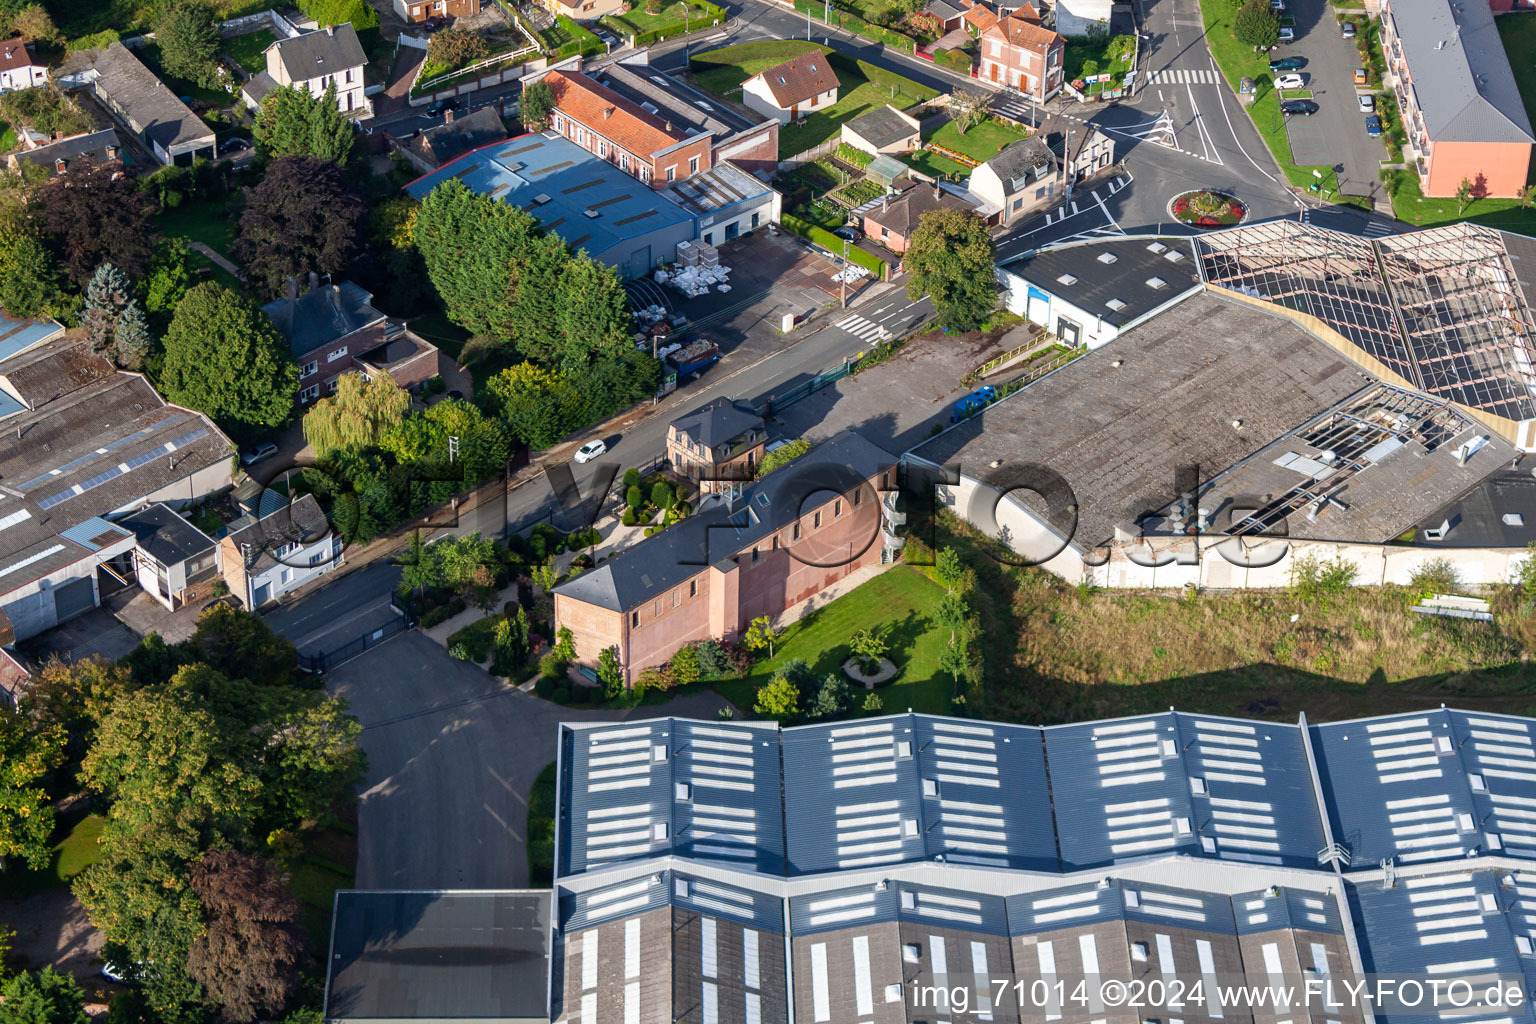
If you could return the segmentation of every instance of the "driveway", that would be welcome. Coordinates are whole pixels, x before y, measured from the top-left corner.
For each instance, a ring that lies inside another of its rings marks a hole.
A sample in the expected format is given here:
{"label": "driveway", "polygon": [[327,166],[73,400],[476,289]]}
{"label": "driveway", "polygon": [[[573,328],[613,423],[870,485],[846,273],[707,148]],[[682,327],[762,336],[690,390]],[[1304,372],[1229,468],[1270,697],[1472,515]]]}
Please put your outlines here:
{"label": "driveway", "polygon": [[521,888],[529,883],[524,848],[528,794],[540,771],[555,759],[558,723],[672,716],[712,719],[725,702],[711,691],[625,712],[566,708],[506,686],[475,666],[449,658],[442,647],[416,630],[395,637],[327,675],[328,692],[347,700],[364,727],[362,743],[369,771],[359,802],[357,888],[464,889]]}
{"label": "driveway", "polygon": [[1332,164],[1337,172],[1341,193],[1374,196],[1381,194],[1380,163],[1386,156],[1382,143],[1365,135],[1365,115],[1359,111],[1352,76],[1353,69],[1358,66],[1358,55],[1353,42],[1342,39],[1336,18],[1325,0],[1287,0],[1287,14],[1295,19],[1296,40],[1275,50],[1277,56],[1302,56],[1308,61],[1301,72],[1320,109],[1316,115],[1289,119],[1287,126],[1295,164]]}
{"label": "driveway", "polygon": [[400,578],[400,567],[387,560],[381,560],[361,569],[343,573],[296,601],[283,605],[265,614],[265,621],[276,632],[288,638],[304,654],[322,654],[334,651],[392,621],[398,614],[390,607],[390,598]]}

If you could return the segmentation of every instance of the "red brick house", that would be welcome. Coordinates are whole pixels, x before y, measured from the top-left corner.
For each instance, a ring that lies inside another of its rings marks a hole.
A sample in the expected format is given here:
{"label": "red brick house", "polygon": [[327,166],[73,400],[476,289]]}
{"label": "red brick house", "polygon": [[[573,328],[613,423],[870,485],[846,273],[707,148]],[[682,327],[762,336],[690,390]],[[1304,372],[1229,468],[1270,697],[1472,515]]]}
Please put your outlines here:
{"label": "red brick house", "polygon": [[674,473],[697,483],[701,493],[712,493],[726,486],[726,481],[750,481],[764,454],[767,432],[761,419],[750,407],[722,397],[693,410],[669,424],[667,439],[667,461]]}
{"label": "red brick house", "polygon": [[423,22],[434,16],[456,18],[470,16],[480,13],[482,0],[393,0],[393,10],[403,20],[410,23]]}
{"label": "red brick house", "polygon": [[980,78],[1013,89],[1040,102],[1053,98],[1062,88],[1065,40],[1061,35],[1043,26],[1035,9],[1027,3],[980,32]]}
{"label": "red brick house", "polygon": [[881,204],[864,212],[861,230],[871,239],[879,242],[894,253],[900,254],[906,252],[907,240],[926,214],[943,209],[971,210],[973,205],[936,186],[920,185],[909,189],[897,196],[885,196]]}
{"label": "red brick house", "polygon": [[555,97],[551,125],[553,130],[656,189],[710,169],[713,162],[713,151],[709,135],[690,135],[682,126],[649,111],[589,77],[576,72],[554,71],[545,77]]}
{"label": "red brick house", "polygon": [[683,645],[705,639],[735,641],[756,616],[774,617],[854,573],[886,562],[900,544],[889,525],[886,497],[895,494],[897,458],[855,433],[844,432],[745,489],[733,502],[719,497],[704,500],[694,514],[555,588],[555,624],[573,631],[578,664],[591,671],[605,648],[617,647],[626,682],[633,682],[643,669],[664,664]]}

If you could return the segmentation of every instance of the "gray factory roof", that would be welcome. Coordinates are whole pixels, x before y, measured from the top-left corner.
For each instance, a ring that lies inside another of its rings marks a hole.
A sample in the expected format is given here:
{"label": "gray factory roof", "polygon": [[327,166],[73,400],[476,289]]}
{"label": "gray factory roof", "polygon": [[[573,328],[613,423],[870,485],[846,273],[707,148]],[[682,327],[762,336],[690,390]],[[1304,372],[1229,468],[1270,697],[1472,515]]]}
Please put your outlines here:
{"label": "gray factory roof", "polygon": [[1004,273],[1016,275],[1100,318],[1104,322],[1122,327],[1135,322],[1200,284],[1198,265],[1188,239],[1125,238],[1110,240],[1091,240],[1043,250],[1004,267]]}
{"label": "gray factory roof", "polygon": [[1435,142],[1531,143],[1536,141],[1490,7],[1467,0],[1391,0],[1391,15],[1412,80],[1412,87],[1431,139]]}
{"label": "gray factory roof", "polygon": [[674,124],[712,133],[719,139],[757,127],[765,121],[763,117],[723,101],[644,64],[618,62],[585,72],[588,76],[621,96]]}
{"label": "gray factory roof", "polygon": [[325,1019],[358,1024],[409,1019],[438,1021],[456,1019],[496,1021],[500,1024],[530,1024],[547,1021],[546,1003],[551,904],[549,891],[472,891],[460,892],[347,890],[336,894],[325,998]]}
{"label": "gray factory roof", "polygon": [[[1263,533],[1301,538],[1380,543],[1390,541],[1420,523],[1439,524],[1432,512],[1509,463],[1514,447],[1446,403],[1379,382],[1368,386],[1340,405],[1281,438],[1241,464],[1218,474],[1200,489],[1197,505],[1209,511],[1208,531],[1242,535]],[[1170,522],[1174,532],[1182,532],[1180,520]]]}
{"label": "gray factory roof", "polygon": [[101,50],[83,51],[73,60],[95,72],[94,88],[111,100],[145,137],[167,150],[193,143],[214,144],[214,132],[123,44],[115,41]]}
{"label": "gray factory roof", "polygon": [[[1523,548],[1536,540],[1536,477],[1527,469],[1499,471],[1487,477],[1465,494],[1439,508],[1420,520],[1415,543],[1430,547],[1457,548]],[[1440,536],[1427,536],[1425,530],[1437,530],[1444,525],[1450,527]]]}
{"label": "gray factory roof", "polygon": [[[1078,516],[1074,535],[1070,521],[1052,523],[1084,550],[1110,540],[1117,525],[1162,508],[1173,496],[1173,474],[1185,466],[1228,468],[1357,391],[1365,381],[1358,367],[1282,316],[1203,292],[1013,394],[912,450],[910,455],[938,465],[959,464],[961,473],[984,479],[995,461],[1003,472],[1020,461],[1021,446],[1027,438],[1029,459],[1059,474],[1075,492]],[[1029,506],[1043,511],[1031,496]]]}

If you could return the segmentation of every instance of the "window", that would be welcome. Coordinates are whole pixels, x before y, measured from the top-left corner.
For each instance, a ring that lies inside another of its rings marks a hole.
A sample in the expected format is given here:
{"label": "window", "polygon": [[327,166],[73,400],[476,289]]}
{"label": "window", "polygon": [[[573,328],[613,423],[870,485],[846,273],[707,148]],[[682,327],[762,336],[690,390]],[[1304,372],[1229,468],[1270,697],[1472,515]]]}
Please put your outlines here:
{"label": "window", "polygon": [[631,623],[632,627],[637,627],[640,623],[640,618],[638,610],[634,610],[631,614]]}
{"label": "window", "polygon": [[621,170],[628,171],[630,162],[629,155],[625,152],[620,152],[619,157],[619,163]]}
{"label": "window", "polygon": [[842,510],[842,501],[839,499],[834,501],[834,518],[840,517]]}
{"label": "window", "polygon": [[675,165],[668,167],[666,171],[666,179],[669,183],[675,180]]}
{"label": "window", "polygon": [[862,497],[862,486],[854,491],[852,503],[855,508],[859,507],[861,505]]}
{"label": "window", "polygon": [[554,129],[561,134],[565,134],[565,123],[562,115],[556,114],[553,119]]}
{"label": "window", "polygon": [[751,554],[751,562],[754,564],[759,561],[759,547],[753,547]]}
{"label": "window", "polygon": [[792,541],[798,541],[801,537],[801,526],[797,521],[792,528]]}
{"label": "window", "polygon": [[339,388],[339,378],[332,378],[326,382],[326,391],[328,395],[332,395],[336,394]]}
{"label": "window", "polygon": [[329,353],[327,357],[327,362],[332,362],[344,357],[348,354],[348,347],[344,345]]}
{"label": "window", "polygon": [[598,145],[598,155],[602,158],[607,158],[608,145],[606,140],[599,140]]}
{"label": "window", "polygon": [[1001,43],[997,41],[992,41],[992,55],[995,57],[1000,57],[1002,53],[1002,47]]}
{"label": "window", "polygon": [[689,588],[689,597],[693,598],[697,596],[698,588],[697,581],[690,581]]}
{"label": "window", "polygon": [[813,520],[813,528],[818,529],[821,527],[821,513],[819,510],[814,513]]}
{"label": "window", "polygon": [[672,603],[674,608],[680,605],[682,597],[682,592],[680,589],[673,592],[672,596],[673,598]]}
{"label": "window", "polygon": [[811,96],[810,106],[813,107],[818,106],[821,98],[819,94]]}
{"label": "window", "polygon": [[318,565],[326,559],[326,554],[323,550],[312,553],[309,558],[308,563],[311,566]]}
{"label": "window", "polygon": [[[1016,212],[1022,210],[1023,201],[1022,197],[1015,199],[1013,203],[1013,210]],[[1041,190],[1037,190],[1037,194],[1036,198],[1040,198],[1042,193]]]}
{"label": "window", "polygon": [[653,611],[654,615],[659,618],[662,613],[662,603],[660,599],[658,599],[654,602]]}
{"label": "window", "polygon": [[779,546],[779,537],[776,535],[774,535],[771,540],[771,550],[778,550]]}
{"label": "window", "polygon": [[760,225],[760,212],[754,212],[751,216],[751,226],[754,230]]}
{"label": "window", "polygon": [[889,239],[889,229],[882,225],[880,233],[882,239]]}
{"label": "window", "polygon": [[318,361],[308,361],[301,368],[301,378],[316,374],[318,367]]}
{"label": "window", "polygon": [[689,161],[689,173],[694,174],[698,172],[699,168],[699,156],[692,156]]}
{"label": "window", "polygon": [[312,401],[318,398],[319,390],[318,384],[307,386],[300,392],[300,398],[301,402],[307,402]]}

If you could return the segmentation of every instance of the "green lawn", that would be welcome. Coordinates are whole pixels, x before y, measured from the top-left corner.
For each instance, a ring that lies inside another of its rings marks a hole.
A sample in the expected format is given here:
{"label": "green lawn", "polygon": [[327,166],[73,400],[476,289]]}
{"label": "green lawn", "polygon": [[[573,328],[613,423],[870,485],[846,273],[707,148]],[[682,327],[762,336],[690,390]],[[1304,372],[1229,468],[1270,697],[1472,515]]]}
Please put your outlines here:
{"label": "green lawn", "polygon": [[411,319],[409,326],[411,330],[421,338],[430,342],[457,361],[464,346],[470,335],[466,330],[448,319],[444,313],[434,310]]}
{"label": "green lawn", "polygon": [[937,153],[925,149],[900,156],[900,160],[915,169],[935,178],[947,178],[958,179],[968,177],[973,169]]}
{"label": "green lawn", "polygon": [[670,28],[674,25],[680,29],[686,27],[698,28],[706,25],[717,15],[696,5],[679,2],[664,7],[661,13],[654,15],[646,13],[643,4],[622,15],[611,15],[602,20],[625,35],[630,35]]}
{"label": "green lawn", "polygon": [[57,823],[54,834],[53,857],[48,867],[29,872],[22,861],[13,862],[7,870],[0,874],[0,891],[23,892],[65,886],[77,875],[99,859],[100,851],[98,840],[106,823],[102,815],[89,814],[74,820],[62,820]]}
{"label": "green lawn", "polygon": [[[789,627],[777,645],[774,657],[759,661],[745,678],[715,683],[717,691],[746,711],[755,703],[755,689],[769,682],[776,670],[790,658],[803,659],[818,680],[829,673],[838,672],[849,654],[848,639],[856,630],[882,625],[889,628],[890,656],[901,670],[895,682],[877,690],[887,711],[911,710],[932,713],[949,713],[952,681],[938,670],[939,656],[945,640],[933,614],[943,590],[915,568],[898,565]],[[862,703],[862,693],[856,689],[855,695]]]}
{"label": "green lawn", "polygon": [[951,121],[944,124],[924,140],[961,154],[981,163],[989,159],[1008,146],[1027,137],[1025,132],[1001,121],[985,121],[962,134],[955,122]]}
{"label": "green lawn", "polygon": [[[809,115],[805,120],[784,126],[780,131],[779,159],[785,159],[837,136],[843,122],[888,103],[900,110],[937,95],[937,91],[862,61],[853,61],[834,52],[829,59],[840,82],[838,102]],[[740,84],[753,75],[807,51],[827,52],[827,47],[805,41],[761,41],[713,51],[694,58],[690,66],[700,86],[727,98],[740,101]]]}
{"label": "green lawn", "polygon": [[255,74],[266,69],[264,50],[276,40],[271,30],[263,29],[257,32],[229,38],[223,41],[222,48],[223,55],[233,60],[248,73]]}
{"label": "green lawn", "polygon": [[229,258],[238,227],[224,202],[184,202],[180,206],[167,209],[155,216],[163,235],[185,237],[193,241],[202,242]]}
{"label": "green lawn", "polygon": [[0,154],[20,147],[20,140],[16,132],[4,121],[0,119]]}
{"label": "green lawn", "polygon": [[555,817],[557,800],[556,765],[552,762],[542,770],[529,794],[527,826],[525,833],[525,847],[530,887],[546,887],[550,884],[553,872]]}
{"label": "green lawn", "polygon": [[1206,30],[1206,40],[1213,57],[1235,93],[1243,77],[1251,77],[1255,84],[1256,98],[1247,108],[1255,126],[1291,184],[1304,189],[1315,182],[1313,170],[1322,171],[1322,190],[1335,202],[1371,208],[1367,197],[1337,195],[1337,177],[1331,166],[1299,166],[1293,163],[1290,148],[1266,56],[1241,43],[1231,33],[1231,23],[1238,9],[1225,0],[1201,0],[1200,6]]}
{"label": "green lawn", "polygon": [[589,44],[602,47],[596,35],[567,16],[561,15],[547,28],[538,33],[546,48],[553,52],[561,52],[563,47],[574,44],[570,52],[574,53],[577,49]]}
{"label": "green lawn", "polygon": [[1113,89],[1122,84],[1124,74],[1130,70],[1132,56],[1135,51],[1135,40],[1130,35],[1091,37],[1068,37],[1064,50],[1064,68],[1066,80],[1073,81],[1083,78],[1087,74],[1109,73],[1115,76],[1109,83],[1095,83],[1086,87],[1087,94],[1095,95],[1106,87]]}
{"label": "green lawn", "polygon": [[232,96],[224,91],[206,88],[166,73],[161,65],[159,44],[151,42],[135,50],[136,55],[160,78],[167,87],[180,98],[184,98],[193,102],[200,102],[223,106],[232,102]]}

